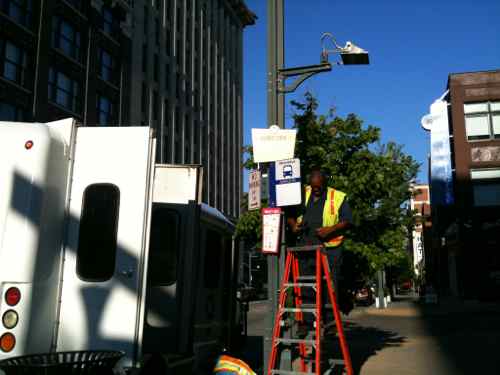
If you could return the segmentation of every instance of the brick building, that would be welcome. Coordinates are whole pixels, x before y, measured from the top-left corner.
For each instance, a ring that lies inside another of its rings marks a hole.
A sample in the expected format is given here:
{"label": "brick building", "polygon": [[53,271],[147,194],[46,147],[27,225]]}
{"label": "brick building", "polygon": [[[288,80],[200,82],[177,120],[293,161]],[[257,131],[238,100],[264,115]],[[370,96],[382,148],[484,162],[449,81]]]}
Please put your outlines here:
{"label": "brick building", "polygon": [[480,72],[451,74],[448,80],[448,92],[444,99],[448,102],[448,112],[451,152],[451,165],[453,173],[453,184],[454,204],[441,207],[433,207],[433,223],[435,227],[433,251],[438,251],[440,281],[441,289],[466,298],[479,298],[483,299],[500,298],[500,110],[500,70]]}

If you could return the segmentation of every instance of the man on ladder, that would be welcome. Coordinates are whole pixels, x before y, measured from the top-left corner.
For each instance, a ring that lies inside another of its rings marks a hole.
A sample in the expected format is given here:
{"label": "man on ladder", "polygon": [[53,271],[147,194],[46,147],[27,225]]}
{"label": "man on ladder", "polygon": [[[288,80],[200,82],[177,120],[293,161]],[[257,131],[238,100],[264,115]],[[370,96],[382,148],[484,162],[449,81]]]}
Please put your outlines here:
{"label": "man on ladder", "polygon": [[[313,168],[309,178],[309,185],[305,185],[305,194],[304,205],[299,208],[298,217],[289,217],[288,223],[292,231],[298,235],[298,245],[311,245],[324,244],[330,265],[333,272],[334,282],[338,298],[338,278],[342,257],[342,244],[344,237],[344,233],[352,224],[352,212],[345,193],[328,186],[326,173],[319,168]],[[314,273],[315,265],[314,253],[301,255],[301,271],[305,273]],[[305,299],[309,291],[306,291]]]}
{"label": "man on ladder", "polygon": [[[342,192],[327,186],[325,173],[316,167],[311,173],[309,183],[305,188],[305,196],[304,203],[297,215],[288,219],[288,223],[294,233],[298,235],[298,247],[289,249],[296,255],[288,254],[287,263],[280,296],[280,309],[278,313],[277,322],[281,319],[279,315],[286,311],[309,311],[300,307],[313,304],[319,309],[313,314],[296,313],[298,327],[295,335],[303,338],[305,342],[312,342],[305,339],[309,332],[314,332],[315,342],[315,358],[316,362],[320,361],[320,341],[325,332],[321,334],[320,321],[329,322],[330,327],[340,329],[339,336],[341,342],[342,350],[348,374],[352,374],[352,367],[342,328],[337,303],[332,300],[337,295],[338,285],[337,281],[342,251],[342,244],[345,230],[352,224],[352,213],[346,198],[346,194]],[[296,283],[298,275],[316,275],[316,288],[300,287],[312,284],[293,284],[287,283],[290,276],[291,269]],[[287,286],[295,285],[295,308],[283,308],[287,294]],[[326,284],[335,284],[331,293],[321,293],[317,283],[322,279],[321,275],[334,278]],[[305,249],[317,246],[323,247],[326,254],[323,261],[317,257],[321,257],[317,251],[298,251],[301,246]],[[325,308],[330,298],[335,317],[324,318],[324,313],[333,310]],[[300,344],[301,340],[294,339],[299,344],[300,358],[307,357],[304,344]],[[273,336],[274,343],[280,342],[281,330],[276,327]],[[277,352],[274,348],[270,369],[275,368]],[[301,358],[301,370],[311,369]],[[269,373],[277,374],[294,372],[271,371]],[[314,373],[319,373],[318,362]],[[332,273],[324,267],[332,268]]]}

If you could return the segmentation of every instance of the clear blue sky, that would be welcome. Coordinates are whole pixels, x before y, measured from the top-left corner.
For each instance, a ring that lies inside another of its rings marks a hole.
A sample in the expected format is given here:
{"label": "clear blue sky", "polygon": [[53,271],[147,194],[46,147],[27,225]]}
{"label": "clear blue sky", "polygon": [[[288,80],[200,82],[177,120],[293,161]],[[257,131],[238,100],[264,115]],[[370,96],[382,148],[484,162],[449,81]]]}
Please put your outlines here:
{"label": "clear blue sky", "polygon": [[[338,66],[328,73],[322,73],[308,80],[293,94],[287,94],[286,123],[291,126],[289,100],[302,97],[307,90],[314,93],[320,101],[320,112],[325,113],[333,104],[341,116],[356,112],[366,123],[381,127],[383,141],[394,141],[405,146],[405,151],[422,164],[419,180],[426,183],[426,158],[429,151],[429,137],[420,126],[420,118],[428,112],[429,105],[445,91],[449,73],[500,69],[500,0],[379,0],[334,1],[330,0],[285,0],[285,67],[292,67],[319,63],[320,37],[325,31],[332,32],[341,46],[349,40],[369,51],[371,65],[367,66]],[[247,5],[258,17],[256,25],[246,28],[244,36],[244,109],[245,145],[251,142],[250,129],[254,127],[266,127],[267,13],[267,0],[246,0]],[[248,190],[246,176],[244,190]]]}

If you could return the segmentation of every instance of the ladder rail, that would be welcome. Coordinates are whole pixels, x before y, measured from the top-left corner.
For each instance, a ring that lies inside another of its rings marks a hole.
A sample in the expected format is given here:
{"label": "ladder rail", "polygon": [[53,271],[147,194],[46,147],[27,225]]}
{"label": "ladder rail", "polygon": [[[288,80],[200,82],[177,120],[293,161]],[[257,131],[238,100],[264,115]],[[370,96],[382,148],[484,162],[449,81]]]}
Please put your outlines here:
{"label": "ladder rail", "polygon": [[[280,322],[281,314],[277,313],[275,315],[275,323],[273,329],[273,336],[271,348],[271,353],[268,365],[268,374],[271,374],[272,369],[274,369],[276,362],[277,357],[277,353],[278,347],[274,344],[275,338],[280,337],[281,327]],[[292,258],[287,255],[285,263],[285,268],[280,290],[279,303],[278,309],[280,310],[284,307],[286,300],[287,291],[284,287],[284,284],[288,281],[291,267]]]}
{"label": "ladder rail", "polygon": [[345,363],[345,367],[347,371],[347,375],[354,375],[350,354],[344,332],[341,317],[338,306],[336,298],[336,294],[333,288],[329,264],[326,254],[322,254],[322,262],[323,268],[327,277],[327,286],[329,298],[333,307],[334,318],[339,338],[341,349]]}
{"label": "ladder rail", "polygon": [[319,249],[315,252],[316,274],[316,281],[317,285],[316,294],[316,317],[315,338],[316,342],[315,359],[315,375],[321,375],[321,324],[322,318],[321,314],[322,306],[322,271],[320,253]]}

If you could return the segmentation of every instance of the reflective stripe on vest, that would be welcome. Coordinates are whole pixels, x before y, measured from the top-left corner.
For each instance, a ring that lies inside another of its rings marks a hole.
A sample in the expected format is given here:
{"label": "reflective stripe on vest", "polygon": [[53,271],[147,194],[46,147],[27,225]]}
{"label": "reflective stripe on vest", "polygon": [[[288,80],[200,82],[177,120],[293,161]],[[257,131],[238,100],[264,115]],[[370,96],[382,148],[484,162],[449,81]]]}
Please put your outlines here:
{"label": "reflective stripe on vest", "polygon": [[214,373],[224,375],[228,374],[235,375],[256,375],[248,365],[244,362],[238,359],[225,355],[221,355],[218,360],[214,369]]}
{"label": "reflective stripe on vest", "polygon": [[[327,199],[324,206],[323,213],[322,225],[325,227],[335,225],[339,223],[339,210],[345,198],[346,194],[338,190],[331,188],[327,188]],[[327,247],[336,247],[342,244],[344,236],[337,236],[332,238],[328,241],[323,244]],[[308,202],[311,195],[311,187],[306,185],[305,192],[305,206],[307,207]],[[300,224],[302,221],[302,215],[297,220]]]}

